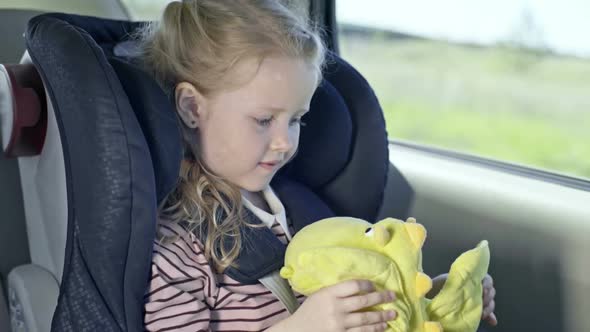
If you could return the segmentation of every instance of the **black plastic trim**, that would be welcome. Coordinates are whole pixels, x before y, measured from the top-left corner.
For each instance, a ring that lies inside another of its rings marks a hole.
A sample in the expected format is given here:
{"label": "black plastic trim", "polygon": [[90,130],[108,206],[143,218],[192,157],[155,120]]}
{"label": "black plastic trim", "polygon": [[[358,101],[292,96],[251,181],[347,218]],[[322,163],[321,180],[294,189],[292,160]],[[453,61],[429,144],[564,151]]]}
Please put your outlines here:
{"label": "black plastic trim", "polygon": [[323,39],[326,44],[327,48],[337,54],[339,54],[338,40],[338,36],[337,34],[338,28],[336,20],[336,5],[335,0],[310,0],[310,16],[314,22],[316,24],[322,29]]}

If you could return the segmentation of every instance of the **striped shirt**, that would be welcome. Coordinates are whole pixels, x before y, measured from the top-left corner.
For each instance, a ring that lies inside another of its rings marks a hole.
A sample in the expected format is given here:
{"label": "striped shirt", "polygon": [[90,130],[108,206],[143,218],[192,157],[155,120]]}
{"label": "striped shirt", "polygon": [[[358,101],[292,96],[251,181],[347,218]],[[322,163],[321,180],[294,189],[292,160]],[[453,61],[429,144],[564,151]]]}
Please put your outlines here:
{"label": "striped shirt", "polygon": [[[272,292],[260,283],[249,285],[242,284],[226,275],[217,273],[210,265],[205,257],[203,244],[192,234],[179,225],[164,221],[159,225],[161,233],[179,237],[175,242],[162,244],[155,240],[150,284],[146,297],[144,324],[147,331],[262,331],[289,316],[287,309]],[[265,223],[282,243],[287,244],[293,231],[287,223],[283,206],[269,187],[263,194],[273,214],[256,208],[246,200],[243,204]],[[297,300],[301,303],[304,299],[303,295],[297,294]]]}

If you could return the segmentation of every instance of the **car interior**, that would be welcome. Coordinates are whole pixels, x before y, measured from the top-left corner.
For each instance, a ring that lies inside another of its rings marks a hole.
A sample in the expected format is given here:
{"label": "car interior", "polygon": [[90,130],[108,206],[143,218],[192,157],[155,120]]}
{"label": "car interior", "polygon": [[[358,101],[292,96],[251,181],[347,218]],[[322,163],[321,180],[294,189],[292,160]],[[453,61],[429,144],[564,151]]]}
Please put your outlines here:
{"label": "car interior", "polygon": [[[0,157],[0,331],[142,331],[143,294],[146,289],[152,242],[155,236],[156,208],[173,186],[182,155],[179,133],[170,98],[137,63],[137,45],[132,32],[142,26],[119,1],[68,0],[55,2],[29,1],[0,3],[0,124],[3,152]],[[338,214],[358,217],[373,222],[389,217],[404,219],[414,216],[429,232],[423,251],[424,271],[431,276],[446,272],[456,256],[485,238],[491,245],[490,273],[495,280],[498,327],[482,327],[481,331],[586,331],[590,329],[590,265],[586,254],[590,251],[590,181],[524,166],[389,138],[379,101],[362,73],[340,56],[336,12],[338,1],[286,1],[322,28],[330,53],[324,81],[312,99],[312,110],[301,135],[300,152],[282,173],[302,185],[302,189],[316,195]]]}

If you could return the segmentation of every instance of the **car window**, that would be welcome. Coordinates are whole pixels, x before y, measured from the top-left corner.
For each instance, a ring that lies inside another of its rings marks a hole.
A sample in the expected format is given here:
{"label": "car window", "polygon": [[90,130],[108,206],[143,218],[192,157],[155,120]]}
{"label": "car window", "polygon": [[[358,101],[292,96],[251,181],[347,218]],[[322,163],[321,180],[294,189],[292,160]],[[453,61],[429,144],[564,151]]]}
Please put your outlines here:
{"label": "car window", "polygon": [[[127,7],[131,15],[134,20],[155,20],[159,18],[163,10],[168,3],[174,0],[121,0]],[[278,0],[280,1],[289,7],[295,10],[300,14],[307,15],[307,11],[309,7],[309,0]]]}
{"label": "car window", "polygon": [[500,0],[464,0],[446,1],[424,0],[409,1],[391,0],[338,0],[336,4],[340,54],[364,75],[375,90],[384,111],[390,138],[435,146],[573,175],[590,179],[590,56],[590,41],[586,32],[590,30],[590,21],[586,17],[590,10],[590,2],[569,0],[522,1]]}
{"label": "car window", "polygon": [[121,0],[122,2],[127,8],[133,20],[154,20],[159,18],[163,10],[168,3],[173,0]]}
{"label": "car window", "polygon": [[128,19],[127,13],[121,5],[119,0],[84,1],[76,0],[54,0],[50,1],[44,0],[0,0],[0,10],[10,10],[25,11],[27,10],[39,12],[61,12],[75,14],[95,16],[116,19]]}

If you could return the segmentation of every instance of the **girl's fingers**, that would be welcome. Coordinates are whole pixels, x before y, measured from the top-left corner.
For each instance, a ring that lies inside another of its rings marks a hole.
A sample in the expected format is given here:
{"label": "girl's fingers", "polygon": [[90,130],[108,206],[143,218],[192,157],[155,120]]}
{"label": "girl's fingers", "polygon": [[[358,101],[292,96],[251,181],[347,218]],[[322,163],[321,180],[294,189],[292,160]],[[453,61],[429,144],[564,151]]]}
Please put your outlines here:
{"label": "girl's fingers", "polygon": [[495,287],[490,289],[486,289],[485,293],[484,291],[483,301],[484,307],[493,300],[494,300],[496,293]]}
{"label": "girl's fingers", "polygon": [[384,323],[378,323],[380,324],[375,324],[367,326],[350,328],[345,331],[349,332],[380,332],[385,331],[388,327],[388,325]]}
{"label": "girl's fingers", "polygon": [[371,326],[386,322],[395,319],[396,315],[394,311],[370,311],[368,312],[362,312],[349,314],[345,316],[344,323],[345,328],[354,328]]}
{"label": "girl's fingers", "polygon": [[372,292],[367,294],[354,296],[349,297],[342,300],[342,308],[345,313],[354,312],[360,310],[379,304],[392,302],[395,298],[395,293],[388,291],[384,291],[382,292]]}
{"label": "girl's fingers", "polygon": [[496,318],[495,313],[491,313],[487,319],[485,320],[487,321],[489,325],[493,326],[497,326],[498,322],[497,317]]}
{"label": "girl's fingers", "polygon": [[372,282],[365,280],[351,280],[342,282],[332,286],[324,289],[324,291],[327,291],[338,297],[344,298],[364,293],[369,293],[374,291],[374,286]]}
{"label": "girl's fingers", "polygon": [[484,289],[488,288],[493,288],[493,279],[488,273],[484,278],[482,282],[483,287]]}
{"label": "girl's fingers", "polygon": [[486,320],[491,326],[496,326],[498,323],[497,318],[494,312],[495,308],[495,300],[496,291],[493,285],[493,279],[490,275],[486,275],[483,280],[482,283],[484,289],[483,300],[483,304],[484,308],[482,311],[482,319]]}
{"label": "girl's fingers", "polygon": [[485,306],[482,312],[482,319],[485,319],[492,315],[495,309],[495,301],[493,300],[486,306]]}

